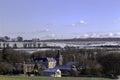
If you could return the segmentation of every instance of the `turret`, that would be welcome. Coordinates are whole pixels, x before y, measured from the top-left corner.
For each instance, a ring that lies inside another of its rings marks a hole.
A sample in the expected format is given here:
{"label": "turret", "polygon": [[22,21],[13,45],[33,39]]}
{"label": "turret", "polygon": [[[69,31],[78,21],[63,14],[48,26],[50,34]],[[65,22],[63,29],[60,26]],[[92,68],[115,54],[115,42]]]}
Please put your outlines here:
{"label": "turret", "polygon": [[62,65],[63,63],[63,58],[60,52],[60,50],[58,50],[57,54],[55,60],[56,58],[57,65]]}

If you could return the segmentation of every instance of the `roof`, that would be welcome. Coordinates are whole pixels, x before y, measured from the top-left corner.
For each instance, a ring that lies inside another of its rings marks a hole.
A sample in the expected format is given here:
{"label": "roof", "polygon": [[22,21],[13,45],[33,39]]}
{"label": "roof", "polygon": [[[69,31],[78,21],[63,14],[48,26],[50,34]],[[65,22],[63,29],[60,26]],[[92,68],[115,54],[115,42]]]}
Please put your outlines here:
{"label": "roof", "polygon": [[72,62],[68,62],[66,65],[72,66],[73,65],[79,64],[80,63],[76,62],[70,61]]}
{"label": "roof", "polygon": [[43,71],[45,72],[54,72],[61,71],[59,69],[55,68],[48,68]]}
{"label": "roof", "polygon": [[53,58],[47,58],[47,61],[50,62],[55,62],[57,61]]}
{"label": "roof", "polygon": [[65,70],[71,71],[72,67],[72,65],[75,65],[79,63],[77,62],[69,62],[65,65],[59,65],[55,67],[56,69]]}
{"label": "roof", "polygon": [[64,66],[59,65],[59,66],[54,67],[57,69],[63,70],[67,70],[70,71],[71,70],[71,66],[63,65]]}
{"label": "roof", "polygon": [[35,62],[55,62],[57,61],[53,58],[36,58],[32,60]]}
{"label": "roof", "polygon": [[36,62],[46,62],[47,60],[47,58],[34,58],[33,61]]}

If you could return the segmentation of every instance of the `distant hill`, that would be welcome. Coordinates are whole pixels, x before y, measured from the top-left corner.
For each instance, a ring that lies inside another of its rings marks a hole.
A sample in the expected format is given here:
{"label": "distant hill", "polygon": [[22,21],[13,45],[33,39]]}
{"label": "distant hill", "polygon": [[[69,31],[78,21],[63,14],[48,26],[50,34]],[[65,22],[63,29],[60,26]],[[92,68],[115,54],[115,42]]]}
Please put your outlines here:
{"label": "distant hill", "polygon": [[[38,42],[72,42],[79,41],[77,42],[82,41],[120,41],[120,38],[74,38],[72,39],[55,39],[43,40],[35,41]],[[20,42],[18,41],[7,41],[0,39],[0,42]],[[24,41],[20,41],[23,42],[36,42],[32,40],[22,40]]]}
{"label": "distant hill", "polygon": [[64,42],[69,41],[120,41],[120,38],[75,38],[73,39],[57,39],[45,40],[40,40],[43,42],[61,42],[66,41]]}

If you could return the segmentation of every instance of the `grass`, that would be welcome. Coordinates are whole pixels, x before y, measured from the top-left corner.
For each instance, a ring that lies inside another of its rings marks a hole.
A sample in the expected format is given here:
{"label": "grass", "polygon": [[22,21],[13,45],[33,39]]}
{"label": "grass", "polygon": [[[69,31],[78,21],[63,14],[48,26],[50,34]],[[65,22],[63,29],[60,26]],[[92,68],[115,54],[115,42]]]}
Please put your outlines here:
{"label": "grass", "polygon": [[23,76],[0,76],[0,80],[110,80],[112,79],[102,78],[90,78],[76,77],[63,77],[59,78],[49,77],[39,77],[41,76],[37,77],[33,77]]}

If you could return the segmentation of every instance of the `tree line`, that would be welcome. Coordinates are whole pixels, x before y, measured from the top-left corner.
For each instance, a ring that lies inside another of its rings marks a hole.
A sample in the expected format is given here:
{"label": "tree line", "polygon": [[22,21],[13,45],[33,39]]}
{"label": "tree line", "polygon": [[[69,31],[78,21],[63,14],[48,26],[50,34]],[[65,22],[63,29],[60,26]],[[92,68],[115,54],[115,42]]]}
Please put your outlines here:
{"label": "tree line", "polygon": [[[110,74],[119,75],[120,73],[120,53],[118,49],[82,49],[71,47],[66,47],[63,49],[61,49],[61,53],[63,57],[63,64],[67,64],[65,63],[72,61],[79,62],[79,65],[76,65],[77,71],[74,72],[74,75],[76,72],[76,75],[105,75]],[[24,51],[16,51],[9,48],[4,48],[4,49],[0,51],[0,74],[4,74],[23,73],[22,69],[18,70],[15,69],[17,63],[22,64],[24,62],[29,63],[33,63],[33,58],[40,58],[51,57],[55,58],[57,51],[58,50],[54,50],[40,51],[36,52],[31,54]],[[82,64],[82,68],[81,66]]]}

